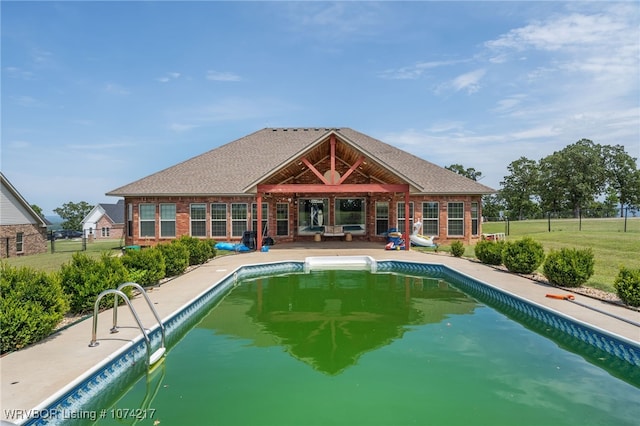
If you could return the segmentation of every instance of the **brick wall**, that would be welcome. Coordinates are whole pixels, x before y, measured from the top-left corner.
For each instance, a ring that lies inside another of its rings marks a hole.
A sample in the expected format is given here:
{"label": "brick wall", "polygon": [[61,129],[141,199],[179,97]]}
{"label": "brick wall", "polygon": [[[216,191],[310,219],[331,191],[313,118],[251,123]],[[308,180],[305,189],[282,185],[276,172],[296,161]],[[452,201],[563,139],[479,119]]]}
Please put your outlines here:
{"label": "brick wall", "polygon": [[[23,224],[19,225],[4,225],[0,226],[0,258],[4,258],[42,253],[47,253],[48,247],[46,233],[46,229],[37,226],[32,224]],[[16,252],[17,244],[16,239],[19,232],[23,234],[22,245],[23,250],[20,252]]]}
{"label": "brick wall", "polygon": [[[389,227],[396,227],[398,202],[404,202],[404,194],[379,193],[371,194],[354,193],[350,194],[315,194],[294,193],[290,194],[265,195],[261,201],[268,204],[268,221],[269,235],[279,242],[304,241],[313,241],[313,236],[302,236],[296,235],[298,219],[298,198],[329,198],[329,209],[325,224],[333,224],[333,215],[335,198],[365,198],[366,228],[366,235],[353,235],[353,240],[385,241],[385,237],[375,235],[376,216],[375,205],[376,201],[389,202]],[[210,203],[223,203],[227,205],[227,241],[239,241],[241,236],[231,237],[231,203],[246,203],[250,213],[251,204],[256,202],[256,197],[227,197],[213,196],[208,197],[146,197],[126,198],[125,204],[133,203],[133,236],[125,239],[125,245],[153,246],[161,242],[172,241],[174,237],[160,238],[159,204],[166,203],[176,204],[176,235],[190,235],[190,204],[195,203],[203,203],[207,205],[207,216],[206,223],[207,235],[211,235],[210,210]],[[411,196],[409,201],[414,203],[414,212],[421,212],[422,202],[439,202],[439,233],[437,242],[444,245],[458,239],[468,244],[479,239],[481,231],[481,196],[452,195],[432,196]],[[153,238],[139,238],[139,210],[137,206],[141,203],[156,204],[156,232]],[[464,202],[464,236],[448,236],[447,219],[448,202]],[[289,204],[289,236],[276,236],[276,206],[279,202]],[[472,234],[471,202],[478,202],[478,234]],[[311,183],[316,181],[305,182],[307,179],[306,174],[298,177],[298,183]],[[363,178],[355,173],[353,183],[365,183],[357,181]],[[248,216],[247,230],[251,228],[252,218]],[[211,237],[219,241],[225,240],[219,237]]]}

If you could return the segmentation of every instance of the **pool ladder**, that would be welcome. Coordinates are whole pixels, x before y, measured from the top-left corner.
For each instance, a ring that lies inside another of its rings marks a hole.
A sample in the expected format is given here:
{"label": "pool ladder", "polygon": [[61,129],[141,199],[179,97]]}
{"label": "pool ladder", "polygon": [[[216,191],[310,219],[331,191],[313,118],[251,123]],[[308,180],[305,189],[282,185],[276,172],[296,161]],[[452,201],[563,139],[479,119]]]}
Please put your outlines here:
{"label": "pool ladder", "polygon": [[[117,317],[118,307],[118,295],[122,298],[129,307],[132,314],[138,326],[143,334],[146,345],[147,355],[147,364],[149,368],[158,362],[162,358],[166,351],[165,340],[165,328],[159,316],[145,290],[138,283],[129,282],[121,284],[117,289],[109,289],[102,292],[97,297],[94,308],[92,338],[89,347],[94,347],[100,345],[96,338],[97,330],[99,307],[100,300],[105,296],[109,294],[114,294],[113,325],[110,331],[112,333],[118,333]],[[160,327],[161,333],[161,345],[159,349],[152,353],[151,350],[151,343],[147,329],[145,329],[138,315],[129,298],[121,290],[127,287],[134,287],[142,294]]]}

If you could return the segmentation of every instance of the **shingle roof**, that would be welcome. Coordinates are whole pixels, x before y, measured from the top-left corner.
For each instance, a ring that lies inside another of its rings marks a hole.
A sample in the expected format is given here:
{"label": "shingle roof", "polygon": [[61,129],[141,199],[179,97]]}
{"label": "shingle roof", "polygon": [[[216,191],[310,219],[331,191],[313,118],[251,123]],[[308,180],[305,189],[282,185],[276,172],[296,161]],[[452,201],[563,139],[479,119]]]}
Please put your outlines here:
{"label": "shingle roof", "polygon": [[431,194],[486,194],[496,192],[493,189],[457,174],[383,142],[349,128],[265,128],[131,183],[106,193],[110,196],[135,196],[237,194],[244,194],[265,176],[300,156],[312,146],[325,139],[333,132],[338,139],[352,146],[363,154],[405,180],[413,187],[412,192]]}
{"label": "shingle roof", "polygon": [[125,209],[124,204],[124,200],[118,200],[117,204],[109,204],[101,203],[100,205],[104,210],[106,215],[111,219],[114,224],[124,224],[124,215]]}

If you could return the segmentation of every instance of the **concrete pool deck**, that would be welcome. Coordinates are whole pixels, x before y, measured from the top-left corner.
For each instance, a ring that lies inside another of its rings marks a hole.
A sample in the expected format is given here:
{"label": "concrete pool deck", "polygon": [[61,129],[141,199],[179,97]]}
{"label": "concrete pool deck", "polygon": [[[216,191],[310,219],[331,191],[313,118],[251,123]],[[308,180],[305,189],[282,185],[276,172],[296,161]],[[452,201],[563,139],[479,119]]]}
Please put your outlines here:
{"label": "concrete pool deck", "polygon": [[[386,251],[380,243],[326,241],[318,242],[284,244],[272,246],[268,252],[254,252],[228,255],[217,257],[185,274],[150,290],[148,294],[161,318],[165,319],[182,308],[197,296],[238,268],[245,265],[286,261],[302,261],[309,256],[370,256],[377,260],[401,260],[411,262],[442,264],[478,280],[616,335],[640,343],[640,327],[629,322],[640,323],[640,312],[559,289],[473,261],[454,257],[450,255],[412,251]],[[62,330],[39,343],[0,358],[1,388],[0,401],[1,419],[18,424],[25,422],[28,410],[45,406],[64,389],[98,365],[112,358],[141,334],[128,308],[121,305],[119,312],[120,333],[109,334],[112,323],[112,310],[105,311],[98,316],[97,347],[89,347],[93,324],[92,318],[88,318]],[[137,296],[131,301],[145,327],[154,328],[156,322],[144,299]],[[547,294],[567,295],[574,294],[576,303],[566,300],[547,298]]]}

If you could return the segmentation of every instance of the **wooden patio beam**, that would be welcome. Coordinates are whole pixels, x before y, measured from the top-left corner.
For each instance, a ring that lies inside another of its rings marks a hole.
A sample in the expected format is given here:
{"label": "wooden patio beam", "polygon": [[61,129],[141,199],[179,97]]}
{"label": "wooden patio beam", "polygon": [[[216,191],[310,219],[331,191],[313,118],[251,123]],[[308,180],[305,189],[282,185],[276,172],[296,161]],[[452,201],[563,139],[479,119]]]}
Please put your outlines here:
{"label": "wooden patio beam", "polygon": [[310,170],[325,184],[330,184],[330,183],[317,169],[314,165],[310,163],[307,159],[303,157],[301,160],[309,169]]}
{"label": "wooden patio beam", "polygon": [[367,192],[396,192],[409,193],[409,184],[381,184],[371,183],[369,184],[336,184],[332,185],[328,184],[294,184],[272,185],[258,185],[257,190],[260,193],[334,193]]}

